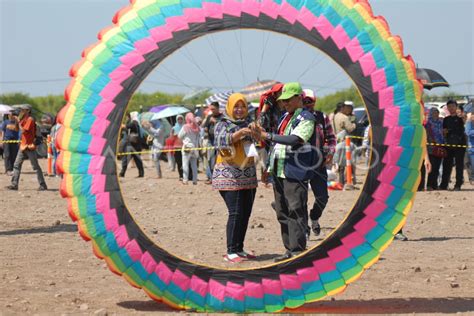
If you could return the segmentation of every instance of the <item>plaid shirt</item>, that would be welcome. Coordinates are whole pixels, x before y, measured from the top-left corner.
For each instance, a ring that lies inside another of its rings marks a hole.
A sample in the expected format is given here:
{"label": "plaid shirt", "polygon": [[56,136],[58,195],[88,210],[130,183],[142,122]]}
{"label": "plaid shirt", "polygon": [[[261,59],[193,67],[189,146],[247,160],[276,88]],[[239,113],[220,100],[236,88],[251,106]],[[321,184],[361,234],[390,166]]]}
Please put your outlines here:
{"label": "plaid shirt", "polygon": [[[302,119],[300,123],[296,127],[292,127],[294,120],[298,118],[303,109],[297,109],[292,117],[288,123],[283,133],[284,136],[295,135],[302,139],[304,142],[308,142],[313,134],[314,130],[314,121]],[[268,170],[270,172],[275,171],[276,176],[280,178],[285,178],[284,169],[284,165],[286,157],[287,151],[291,150],[291,146],[276,143],[273,148],[269,160],[270,162]],[[277,160],[277,164],[278,165],[274,166],[276,158]],[[276,170],[274,170],[275,166]]]}
{"label": "plaid shirt", "polygon": [[334,155],[336,148],[337,142],[332,125],[328,116],[321,112],[316,111],[312,113],[314,113],[316,117],[323,116],[324,122],[324,126],[317,123],[315,127],[316,139],[316,147],[322,149],[324,157],[327,157],[329,154]]}

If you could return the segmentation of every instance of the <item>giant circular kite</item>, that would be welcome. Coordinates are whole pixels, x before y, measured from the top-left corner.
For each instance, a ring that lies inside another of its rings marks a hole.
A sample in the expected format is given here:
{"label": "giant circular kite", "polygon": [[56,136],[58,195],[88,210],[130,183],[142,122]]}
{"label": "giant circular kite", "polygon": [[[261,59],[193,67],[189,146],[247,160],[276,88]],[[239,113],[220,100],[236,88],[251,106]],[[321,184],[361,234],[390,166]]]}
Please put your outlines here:
{"label": "giant circular kite", "polygon": [[[65,93],[68,103],[60,112],[59,121],[63,124],[57,143],[61,151],[57,168],[64,174],[60,192],[68,201],[69,214],[78,224],[79,232],[84,239],[91,240],[95,254],[106,261],[112,271],[122,276],[134,287],[142,288],[152,299],[164,302],[179,309],[213,312],[217,311],[240,312],[274,312],[296,307],[341,292],[375,262],[403,224],[410,209],[419,180],[419,170],[425,145],[421,101],[422,87],[416,79],[414,61],[404,55],[401,39],[392,35],[383,17],[375,17],[367,0],[136,0],[117,13],[113,20],[114,25],[99,32],[98,42],[85,50],[80,61],[71,68],[72,80]],[[120,124],[132,94],[151,71],[169,55],[192,40],[210,33],[236,29],[256,29],[277,32],[299,39],[323,51],[345,70],[362,94],[372,125],[372,145],[381,158],[370,170],[358,200],[341,225],[318,246],[287,262],[247,270],[227,270],[203,266],[180,259],[153,243],[136,224],[126,206],[118,184],[115,157]]]}

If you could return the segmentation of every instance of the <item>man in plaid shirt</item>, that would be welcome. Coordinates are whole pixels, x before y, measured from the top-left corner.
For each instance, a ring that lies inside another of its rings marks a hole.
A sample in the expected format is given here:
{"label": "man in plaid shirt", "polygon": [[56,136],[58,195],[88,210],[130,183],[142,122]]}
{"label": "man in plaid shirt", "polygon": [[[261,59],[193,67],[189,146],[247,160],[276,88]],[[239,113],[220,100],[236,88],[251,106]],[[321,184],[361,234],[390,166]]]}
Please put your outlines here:
{"label": "man in plaid shirt", "polygon": [[[316,143],[315,146],[318,151],[320,162],[317,167],[315,175],[310,181],[311,188],[315,197],[315,201],[311,210],[310,209],[311,229],[316,236],[320,235],[321,228],[320,227],[319,220],[328,202],[329,198],[327,184],[327,166],[332,164],[332,162],[336,147],[336,137],[329,119],[324,113],[315,109],[316,98],[314,93],[315,92],[309,89],[303,89],[303,106],[308,110],[313,113],[316,119],[315,124]],[[307,235],[309,238],[309,228]]]}

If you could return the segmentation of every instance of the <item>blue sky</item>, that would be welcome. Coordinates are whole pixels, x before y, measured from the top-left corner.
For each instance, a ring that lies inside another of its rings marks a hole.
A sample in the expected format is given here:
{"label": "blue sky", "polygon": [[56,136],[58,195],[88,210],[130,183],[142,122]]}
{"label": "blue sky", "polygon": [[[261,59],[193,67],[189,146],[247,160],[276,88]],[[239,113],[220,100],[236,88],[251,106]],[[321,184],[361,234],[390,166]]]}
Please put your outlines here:
{"label": "blue sky", "polygon": [[[261,79],[274,79],[285,82],[299,80],[306,86],[314,88],[319,97],[351,85],[347,75],[327,57],[302,42],[277,34],[258,31],[243,30],[231,32],[222,32],[198,39],[176,52],[155,69],[138,89],[145,92],[160,91],[186,93],[206,86],[216,91],[233,90],[237,91],[248,83]],[[83,49],[96,41],[96,35],[103,28],[111,24],[111,19],[116,11],[129,3],[123,0],[0,0],[0,93],[25,92],[33,96],[53,94],[61,94],[68,83],[68,71],[72,64],[78,60]],[[412,55],[419,67],[431,68],[440,72],[452,85],[451,91],[463,94],[474,94],[474,41],[473,30],[474,0],[469,0],[372,0],[371,4],[376,15],[383,15],[387,20],[393,33],[402,36],[405,53]],[[432,90],[437,93],[443,93],[449,89]],[[240,60],[240,45],[242,49],[242,64]]]}

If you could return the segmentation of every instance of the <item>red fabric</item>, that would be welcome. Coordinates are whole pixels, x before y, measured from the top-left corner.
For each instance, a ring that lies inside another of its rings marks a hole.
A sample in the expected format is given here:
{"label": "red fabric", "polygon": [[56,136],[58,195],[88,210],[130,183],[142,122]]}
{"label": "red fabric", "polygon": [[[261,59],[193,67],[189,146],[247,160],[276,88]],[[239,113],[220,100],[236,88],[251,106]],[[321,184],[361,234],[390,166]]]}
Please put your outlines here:
{"label": "red fabric", "polygon": [[175,135],[171,137],[169,137],[173,139],[173,148],[180,148],[184,145],[183,144],[180,138],[176,135]]}
{"label": "red fabric", "polygon": [[285,118],[283,122],[280,125],[280,127],[278,133],[280,135],[284,135],[284,132],[293,115],[294,114],[288,114]]}
{"label": "red fabric", "polygon": [[[165,141],[165,150],[172,150],[174,149],[175,139],[176,136],[169,136]],[[173,155],[174,155],[174,152],[171,151],[170,153]]]}
{"label": "red fabric", "polygon": [[36,134],[36,128],[34,120],[32,117],[27,117],[23,119],[19,123],[21,131],[21,136],[20,149],[23,150],[27,148],[29,144],[30,145],[34,144],[34,142]]}
{"label": "red fabric", "polygon": [[261,112],[264,104],[264,101],[269,97],[274,97],[275,94],[279,92],[283,89],[283,84],[279,83],[280,84],[275,84],[272,88],[261,95],[259,104],[259,108],[257,114],[258,115],[260,115]]}

